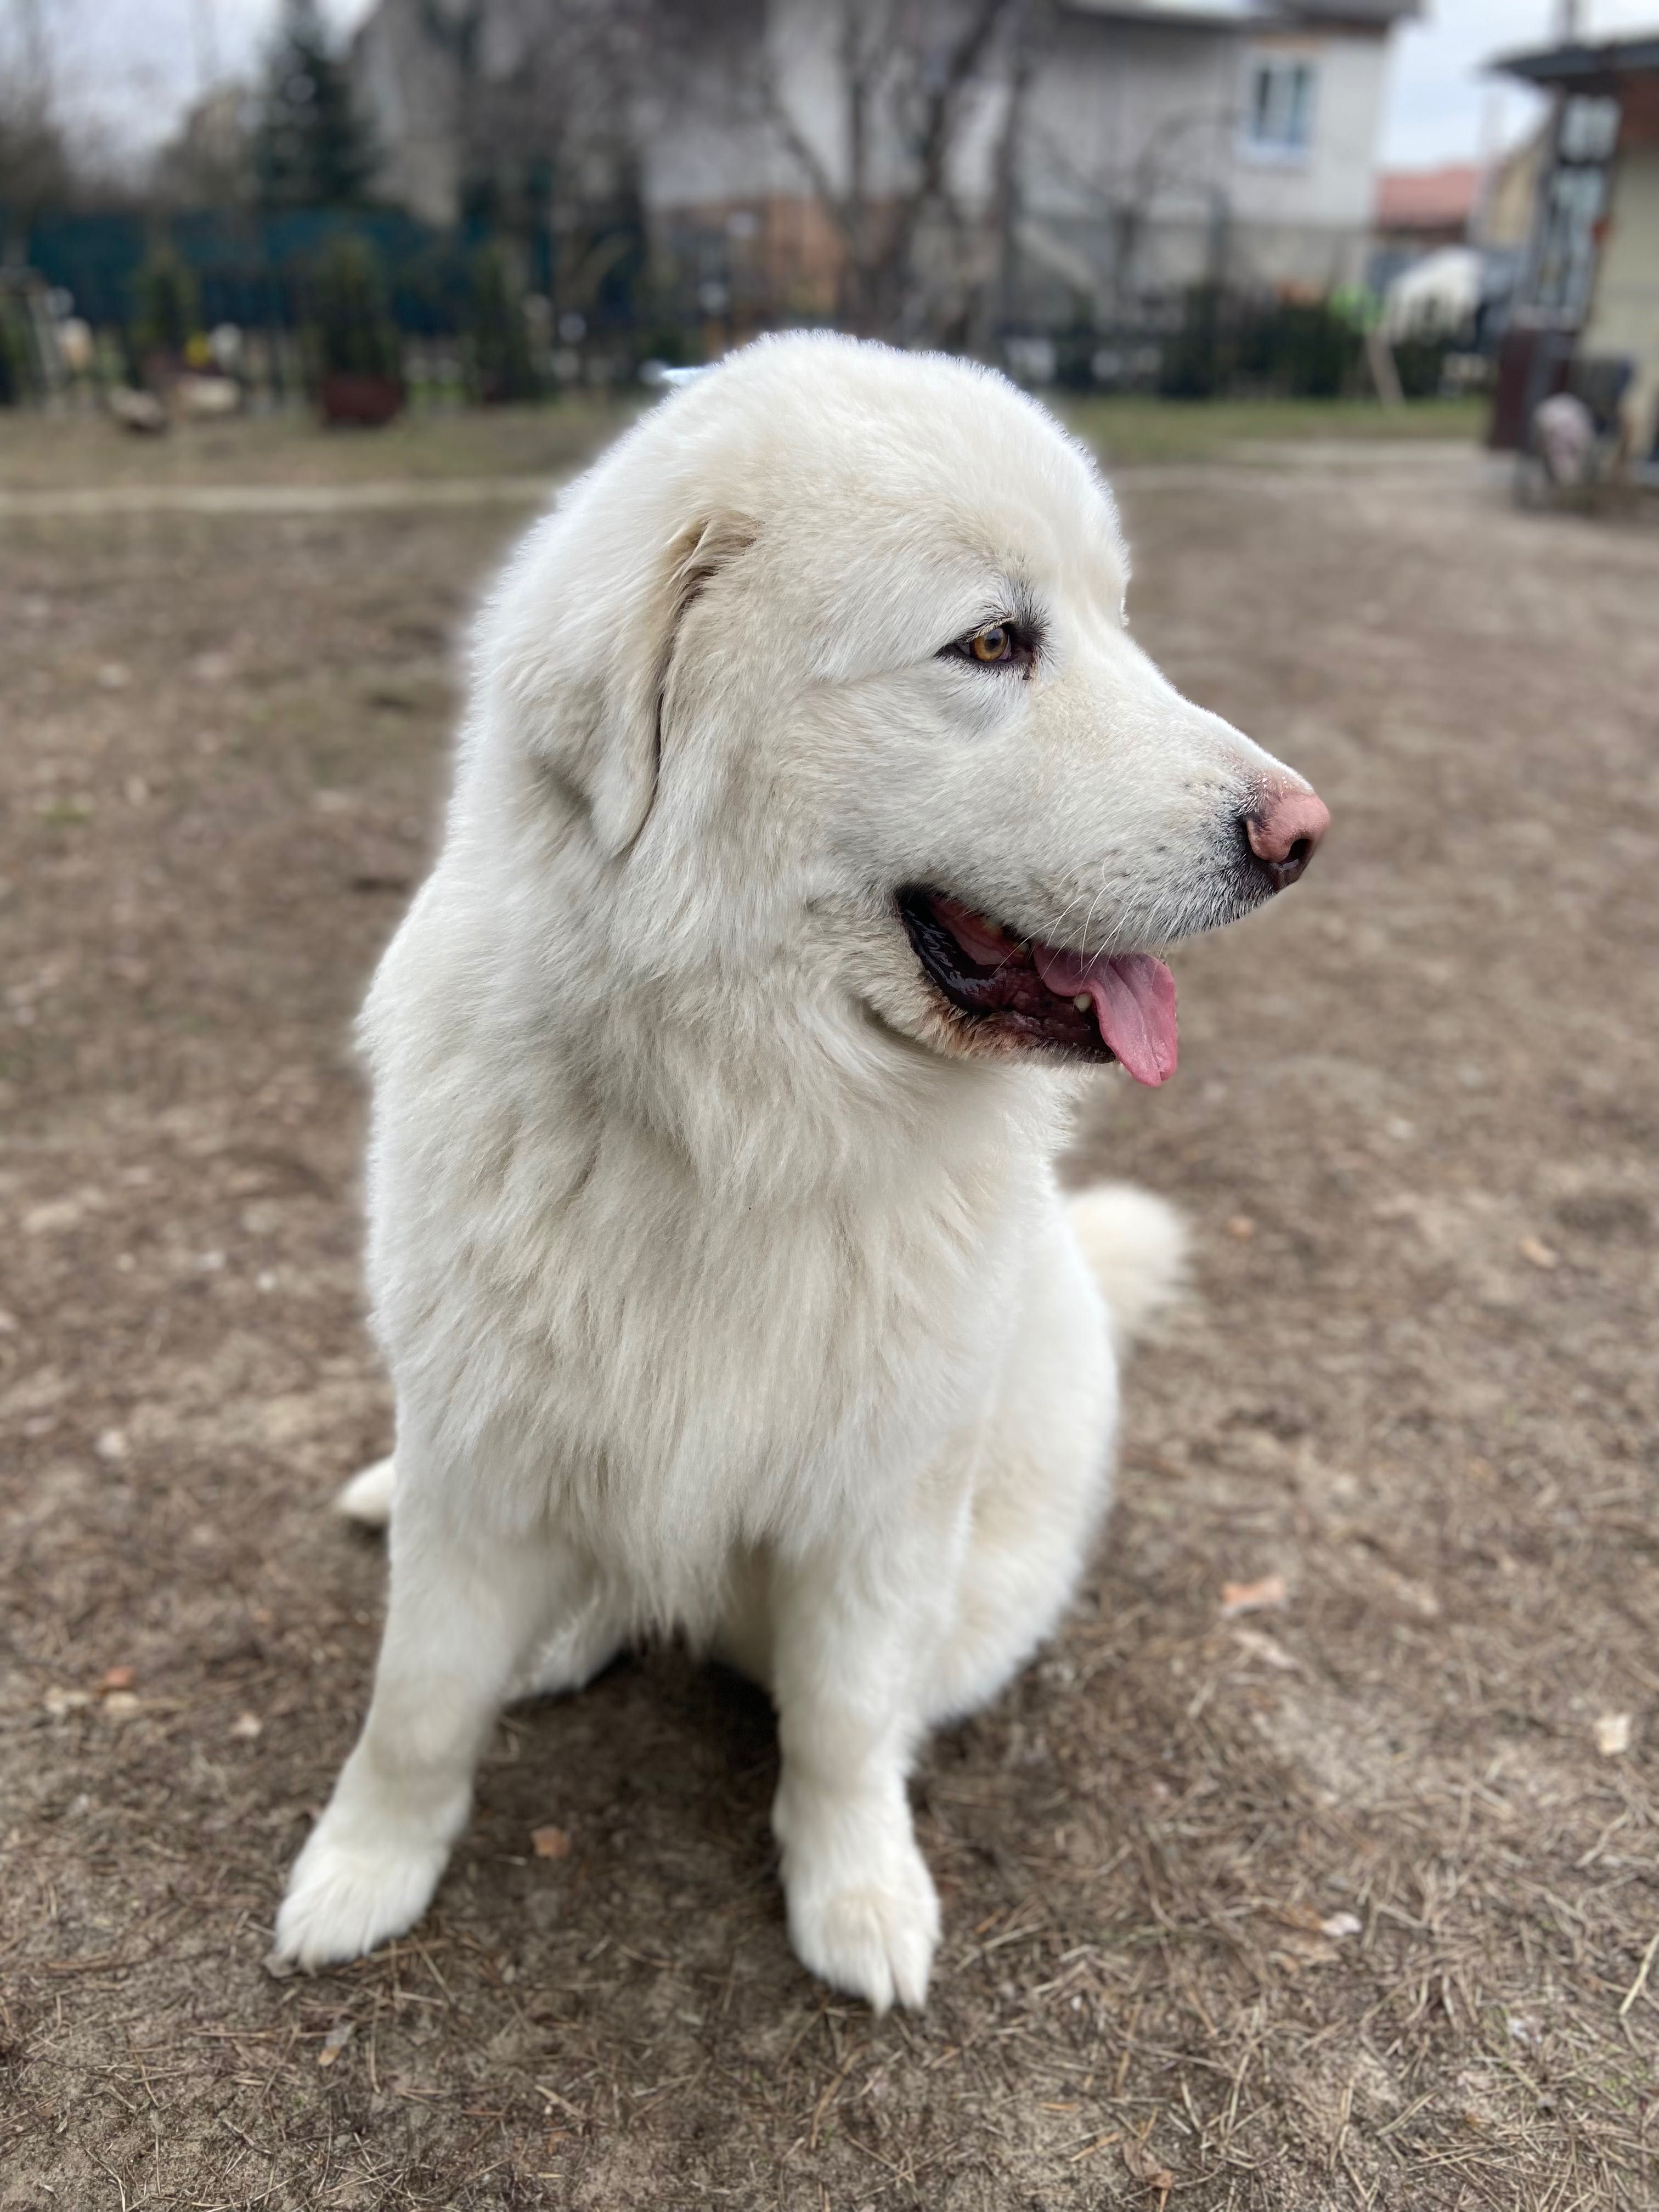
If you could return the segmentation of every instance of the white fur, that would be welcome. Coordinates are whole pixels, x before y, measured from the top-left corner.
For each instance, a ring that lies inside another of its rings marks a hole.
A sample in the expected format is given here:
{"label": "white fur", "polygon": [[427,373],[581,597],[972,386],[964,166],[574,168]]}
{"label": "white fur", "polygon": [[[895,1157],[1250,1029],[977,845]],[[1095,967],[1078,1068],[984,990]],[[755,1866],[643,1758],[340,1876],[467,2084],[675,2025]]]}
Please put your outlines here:
{"label": "white fur", "polygon": [[364,1468],[343,1487],[335,1498],[336,1510],[368,1529],[384,1528],[390,1521],[395,1477],[395,1457],[389,1455]]}
{"label": "white fur", "polygon": [[[1100,1185],[1075,1197],[1067,1206],[1069,1224],[1105,1301],[1115,1340],[1120,1347],[1140,1335],[1171,1301],[1184,1276],[1188,1240],[1182,1223],[1165,1202],[1139,1187],[1123,1184]],[[347,1486],[352,1492],[381,1468],[387,1468],[387,1506],[390,1491],[389,1462],[381,1462]]]}
{"label": "white fur", "polygon": [[[374,979],[361,1032],[374,1076],[369,1277],[398,1401],[390,1614],[365,1730],[292,1874],[273,1955],[311,1967],[368,1949],[419,1917],[466,1816],[473,1764],[507,1696],[577,1686],[632,1638],[675,1630],[748,1666],[777,1701],[783,1765],[775,1814],[792,1940],[810,1968],[878,2006],[924,1998],[939,1918],[906,1803],[906,1771],[927,1729],[991,1697],[1051,1630],[1071,1596],[1108,1500],[1118,1388],[1111,1331],[1085,1247],[1127,1329],[1169,1294],[1180,1231],[1159,1201],[1121,1190],[1066,1210],[1051,1168],[1080,1079],[1063,1066],[966,1044],[921,971],[891,902],[904,883],[939,884],[1024,934],[1091,951],[1142,948],[1242,912],[1237,816],[1263,776],[1296,781],[1232,728],[1182,700],[1128,639],[1121,613],[1127,563],[1110,495],[1047,415],[993,374],[818,336],[762,343],[659,406],[530,532],[483,613],[444,850]],[[1036,611],[1046,643],[1030,681],[939,653],[1018,598]],[[374,1523],[391,1510],[392,1466],[383,1462],[348,1486],[342,1510]]]}

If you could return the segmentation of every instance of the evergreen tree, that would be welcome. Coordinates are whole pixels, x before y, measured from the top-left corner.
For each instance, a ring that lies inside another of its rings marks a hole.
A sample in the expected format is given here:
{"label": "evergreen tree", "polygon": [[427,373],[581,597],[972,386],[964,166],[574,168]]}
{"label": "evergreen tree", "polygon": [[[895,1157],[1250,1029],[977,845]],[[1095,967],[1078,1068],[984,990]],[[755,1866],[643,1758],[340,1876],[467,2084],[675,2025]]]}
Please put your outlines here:
{"label": "evergreen tree", "polygon": [[390,314],[380,267],[370,243],[360,238],[340,234],[331,240],[311,273],[307,291],[307,343],[315,374],[400,378],[401,354],[398,331]]}
{"label": "evergreen tree", "polygon": [[471,359],[471,380],[477,397],[489,404],[532,400],[540,396],[540,380],[532,354],[515,258],[507,247],[495,243],[481,248],[472,264],[467,328]]}
{"label": "evergreen tree", "polygon": [[183,360],[191,340],[200,330],[198,294],[192,275],[165,240],[153,247],[136,281],[137,313],[131,338],[140,362],[153,356],[160,356],[175,363]]}
{"label": "evergreen tree", "polygon": [[378,162],[369,131],[356,106],[348,67],[328,35],[316,0],[285,0],[281,24],[267,60],[255,137],[255,169],[261,203],[276,209],[362,205]]}

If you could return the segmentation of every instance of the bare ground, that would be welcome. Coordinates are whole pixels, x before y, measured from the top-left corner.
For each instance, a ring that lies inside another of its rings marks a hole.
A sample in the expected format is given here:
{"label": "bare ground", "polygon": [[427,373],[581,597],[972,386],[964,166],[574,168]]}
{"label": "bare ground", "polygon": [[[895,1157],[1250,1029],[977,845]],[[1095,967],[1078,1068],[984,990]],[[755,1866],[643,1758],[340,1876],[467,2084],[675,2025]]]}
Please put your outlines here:
{"label": "bare ground", "polygon": [[[12,517],[0,548],[0,1407],[8,1618],[0,1689],[0,2206],[872,2207],[1641,2207],[1659,2199],[1656,1334],[1659,1310],[1659,536],[1511,514],[1468,457],[1407,452],[1135,479],[1136,628],[1182,683],[1315,775],[1339,825],[1309,883],[1249,927],[1181,954],[1182,1073],[1156,1097],[1111,1087],[1086,1157],[1177,1197],[1197,1228],[1197,1295],[1133,1372],[1121,1500],[1085,1601],[1054,1651],[993,1711],[932,1748],[915,1790],[948,1931],[927,2014],[878,2022],[808,1982],[787,1952],[766,1826],[775,1750],[763,1701],[671,1651],[623,1664],[580,1699],[514,1714],[483,1774],[477,1820],[418,1935],[347,1971],[278,1984],[260,1968],[282,1875],[351,1736],[373,1660],[383,1562],[325,1510],[337,1482],[387,1442],[387,1395],[360,1320],[355,1000],[422,860],[441,787],[453,631],[514,519],[499,505],[400,514]],[[1222,1589],[1278,1577],[1283,1601],[1228,1618]]]}

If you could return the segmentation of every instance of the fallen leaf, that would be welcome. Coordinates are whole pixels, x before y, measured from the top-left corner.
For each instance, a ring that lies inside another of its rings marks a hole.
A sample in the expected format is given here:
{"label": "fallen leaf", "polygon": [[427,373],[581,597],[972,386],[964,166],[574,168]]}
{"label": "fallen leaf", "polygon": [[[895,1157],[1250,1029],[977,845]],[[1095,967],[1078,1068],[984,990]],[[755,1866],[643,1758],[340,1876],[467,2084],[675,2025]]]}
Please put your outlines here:
{"label": "fallen leaf", "polygon": [[1320,1917],[1316,1911],[1304,1905],[1288,1905],[1274,1908],[1274,1917],[1283,1926],[1309,1933],[1318,1933],[1321,1925]]}
{"label": "fallen leaf", "polygon": [[1270,1957],[1287,1972],[1298,1972],[1308,1967],[1320,1966],[1334,1962],[1338,1955],[1334,1944],[1316,1929],[1306,1930],[1287,1929],[1279,1939]]}
{"label": "fallen leaf", "polygon": [[1517,1248],[1522,1256],[1534,1266],[1542,1270],[1553,1270],[1559,1263],[1559,1256],[1554,1250],[1535,1237],[1529,1235],[1520,1237]]}
{"label": "fallen leaf", "polygon": [[530,1835],[535,1856],[546,1859],[560,1859],[568,1856],[571,1849],[571,1839],[568,1832],[556,1826],[544,1826],[534,1829]]}
{"label": "fallen leaf", "polygon": [[100,1692],[106,1692],[128,1690],[131,1688],[136,1679],[136,1668],[129,1664],[120,1664],[109,1667],[100,1678],[98,1687]]}
{"label": "fallen leaf", "polygon": [[1221,1602],[1224,1616],[1231,1618],[1239,1614],[1283,1605],[1286,1598],[1286,1587],[1282,1574],[1273,1573],[1250,1583],[1226,1583],[1222,1586]]}
{"label": "fallen leaf", "polygon": [[333,2065],[355,2033],[355,2025],[349,2021],[338,2022],[329,2030],[319,2051],[317,2063],[320,2069]]}
{"label": "fallen leaf", "polygon": [[1631,1745],[1632,1717],[1627,1712],[1601,1714],[1595,1721],[1594,1732],[1597,1750],[1603,1757],[1617,1757],[1626,1753]]}
{"label": "fallen leaf", "polygon": [[1131,2139],[1123,2143],[1121,2154],[1131,2176],[1164,2197],[1174,2188],[1175,2175],[1144,2142]]}

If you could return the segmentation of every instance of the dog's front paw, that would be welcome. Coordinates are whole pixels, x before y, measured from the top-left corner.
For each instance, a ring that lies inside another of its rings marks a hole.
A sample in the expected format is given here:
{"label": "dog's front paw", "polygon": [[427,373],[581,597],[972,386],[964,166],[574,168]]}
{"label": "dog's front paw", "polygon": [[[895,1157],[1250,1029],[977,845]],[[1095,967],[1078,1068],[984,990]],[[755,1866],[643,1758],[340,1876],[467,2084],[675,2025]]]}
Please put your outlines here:
{"label": "dog's front paw", "polygon": [[812,1865],[811,1854],[786,1856],[785,1881],[791,1942],[798,1956],[808,1969],[836,1987],[866,2000],[878,2014],[884,2013],[895,2001],[915,2008],[924,2004],[940,1924],[937,1895],[929,1872],[912,1838],[890,1843],[865,1867]]}
{"label": "dog's front paw", "polygon": [[295,1863],[276,1923],[274,1946],[265,1962],[273,1971],[315,1968],[356,1958],[411,1927],[427,1908],[447,1863],[450,1846],[428,1832],[406,1832],[339,1819],[332,1808],[321,1819]]}

